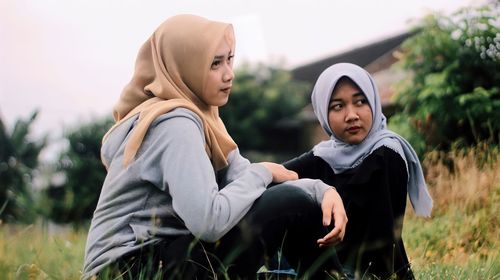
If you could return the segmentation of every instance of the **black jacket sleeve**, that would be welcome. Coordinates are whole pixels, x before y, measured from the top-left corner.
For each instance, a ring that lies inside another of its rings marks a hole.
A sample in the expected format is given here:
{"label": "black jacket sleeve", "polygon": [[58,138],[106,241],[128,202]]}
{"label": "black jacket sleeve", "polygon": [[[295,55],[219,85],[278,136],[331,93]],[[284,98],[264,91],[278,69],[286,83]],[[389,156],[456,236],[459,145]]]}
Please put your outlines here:
{"label": "black jacket sleeve", "polygon": [[308,152],[303,154],[282,164],[288,169],[297,172],[300,178],[305,178],[318,179],[321,169],[318,165],[318,158],[314,156],[313,151]]}

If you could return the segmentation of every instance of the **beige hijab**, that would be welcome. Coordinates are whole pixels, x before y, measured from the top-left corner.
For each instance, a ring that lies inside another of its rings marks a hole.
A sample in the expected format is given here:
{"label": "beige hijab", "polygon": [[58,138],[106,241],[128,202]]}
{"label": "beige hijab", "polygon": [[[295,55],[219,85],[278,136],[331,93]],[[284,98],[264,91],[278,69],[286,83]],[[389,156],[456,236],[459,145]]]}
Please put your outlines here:
{"label": "beige hijab", "polygon": [[218,107],[206,104],[200,97],[205,85],[207,78],[217,47],[222,39],[228,40],[234,51],[234,39],[233,30],[230,24],[212,21],[193,15],[179,15],[167,19],[142,46],[137,57],[134,74],[129,84],[125,87],[117,104],[115,105],[113,115],[116,122],[103,138],[103,144],[112,131],[126,120],[139,113],[138,122],[126,144],[124,155],[124,165],[130,163],[134,158],[151,124],[158,116],[180,107],[186,108],[196,113],[203,121],[206,150],[215,170],[219,170],[226,166],[228,153],[237,147],[228,133],[218,114]]}

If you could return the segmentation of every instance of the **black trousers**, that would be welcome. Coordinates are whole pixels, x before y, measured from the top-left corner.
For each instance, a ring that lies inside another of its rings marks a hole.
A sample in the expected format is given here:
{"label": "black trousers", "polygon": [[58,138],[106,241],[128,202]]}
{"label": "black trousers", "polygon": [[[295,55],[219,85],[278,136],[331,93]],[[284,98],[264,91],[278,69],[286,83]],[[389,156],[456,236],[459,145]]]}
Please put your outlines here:
{"label": "black trousers", "polygon": [[117,267],[123,278],[128,279],[256,279],[256,273],[258,269],[275,255],[277,251],[281,249],[282,254],[302,279],[333,279],[328,277],[342,270],[333,247],[319,248],[316,241],[330,230],[322,225],[322,212],[320,206],[307,194],[301,189],[284,184],[280,184],[267,189],[254,204],[251,209],[237,225],[215,243],[202,242],[191,235],[181,236],[153,245],[144,247],[141,251],[121,259],[114,264],[109,271],[115,271]]}

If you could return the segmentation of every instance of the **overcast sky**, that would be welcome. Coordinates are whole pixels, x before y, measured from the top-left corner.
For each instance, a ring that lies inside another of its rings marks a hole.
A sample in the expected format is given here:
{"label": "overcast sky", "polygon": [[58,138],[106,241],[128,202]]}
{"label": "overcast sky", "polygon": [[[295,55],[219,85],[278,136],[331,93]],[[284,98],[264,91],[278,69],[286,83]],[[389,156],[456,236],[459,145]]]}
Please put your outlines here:
{"label": "overcast sky", "polygon": [[463,7],[484,4],[486,0],[303,0],[141,0],[44,0],[0,0],[0,116],[10,129],[16,119],[28,117],[36,108],[41,111],[34,126],[34,135],[51,134],[53,138],[60,137],[63,128],[109,115],[123,87],[131,77],[135,59],[138,49],[160,23],[170,16],[181,13],[197,14],[211,19],[234,23],[236,35],[236,66],[243,61],[271,63],[282,61],[286,67],[290,68],[391,36],[408,29],[418,19],[431,12],[451,13]]}

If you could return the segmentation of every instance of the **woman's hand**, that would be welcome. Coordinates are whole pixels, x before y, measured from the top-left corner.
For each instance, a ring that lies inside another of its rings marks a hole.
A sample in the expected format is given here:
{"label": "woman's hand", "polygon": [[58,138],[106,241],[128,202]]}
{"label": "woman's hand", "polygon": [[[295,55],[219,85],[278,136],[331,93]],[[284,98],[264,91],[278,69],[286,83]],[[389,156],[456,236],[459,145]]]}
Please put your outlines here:
{"label": "woman's hand", "polygon": [[332,215],[333,213],[334,229],[322,238],[317,240],[319,247],[327,246],[331,246],[335,245],[339,243],[343,240],[345,233],[346,225],[348,220],[347,217],[342,200],[335,188],[329,188],[324,194],[322,202],[323,221],[323,225],[326,227],[330,225],[332,221]]}
{"label": "woman's hand", "polygon": [[274,183],[279,183],[291,180],[296,180],[298,179],[298,175],[296,172],[286,169],[283,165],[270,162],[262,162],[258,163],[261,164],[269,170],[272,174]]}

